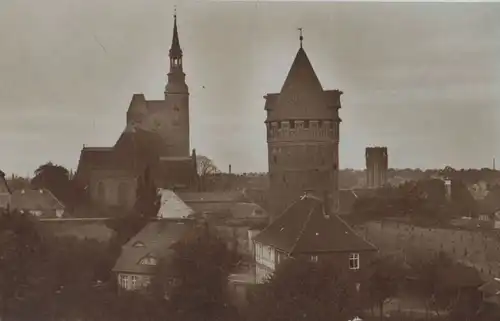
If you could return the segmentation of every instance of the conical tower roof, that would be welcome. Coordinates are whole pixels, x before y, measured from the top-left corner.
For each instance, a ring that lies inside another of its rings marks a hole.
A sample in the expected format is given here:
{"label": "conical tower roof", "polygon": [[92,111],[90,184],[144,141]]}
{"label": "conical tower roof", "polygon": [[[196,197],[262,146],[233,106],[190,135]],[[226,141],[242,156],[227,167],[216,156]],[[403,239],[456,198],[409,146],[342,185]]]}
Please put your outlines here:
{"label": "conical tower roof", "polygon": [[332,104],[330,91],[324,91],[322,86],[306,53],[301,45],[296,55],[279,95],[273,108],[272,119],[332,119],[336,118],[334,109],[330,108]]}

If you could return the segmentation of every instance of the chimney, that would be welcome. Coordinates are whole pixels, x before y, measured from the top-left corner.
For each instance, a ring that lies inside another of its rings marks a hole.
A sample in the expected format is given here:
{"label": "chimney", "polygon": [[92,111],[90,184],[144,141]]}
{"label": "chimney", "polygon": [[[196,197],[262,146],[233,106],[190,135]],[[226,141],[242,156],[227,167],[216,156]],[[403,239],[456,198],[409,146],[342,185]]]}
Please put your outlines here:
{"label": "chimney", "polygon": [[229,174],[233,173],[232,172],[232,167],[230,163],[229,165]]}

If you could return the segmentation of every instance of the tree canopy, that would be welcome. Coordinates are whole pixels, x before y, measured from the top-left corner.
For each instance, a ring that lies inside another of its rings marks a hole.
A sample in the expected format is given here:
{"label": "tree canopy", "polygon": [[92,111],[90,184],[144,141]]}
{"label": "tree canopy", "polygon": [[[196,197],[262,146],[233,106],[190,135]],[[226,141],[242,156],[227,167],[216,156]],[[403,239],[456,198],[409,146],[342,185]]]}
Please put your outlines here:
{"label": "tree canopy", "polygon": [[233,320],[234,312],[229,301],[228,286],[228,277],[238,261],[238,254],[228,249],[227,245],[206,227],[198,227],[193,233],[174,246],[172,255],[168,259],[164,260],[159,264],[156,277],[152,286],[157,293],[161,293],[168,301],[174,320],[198,321],[211,320]]}
{"label": "tree canopy", "polygon": [[269,321],[288,320],[292,321],[299,320],[315,320],[319,321],[346,320],[355,316],[357,303],[352,300],[356,297],[352,291],[351,275],[333,267],[330,262],[321,261],[317,262],[311,262],[303,258],[287,260],[280,264],[277,269],[263,285],[256,289],[250,308],[250,320],[262,320]]}

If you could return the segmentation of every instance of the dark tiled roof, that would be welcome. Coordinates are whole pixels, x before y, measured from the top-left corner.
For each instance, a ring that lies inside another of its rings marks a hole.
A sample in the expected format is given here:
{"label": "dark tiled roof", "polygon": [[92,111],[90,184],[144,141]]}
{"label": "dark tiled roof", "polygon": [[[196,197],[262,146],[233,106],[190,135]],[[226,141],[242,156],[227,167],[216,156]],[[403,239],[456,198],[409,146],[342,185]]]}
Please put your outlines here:
{"label": "dark tiled roof", "polygon": [[324,214],[325,210],[323,201],[311,196],[301,197],[301,198],[290,206],[287,210],[272,223],[268,227],[255,237],[255,241],[267,245],[269,245],[291,254],[304,253],[366,251],[375,251],[376,247],[364,240],[353,231],[341,218],[336,215],[331,215],[327,218]]}
{"label": "dark tiled roof", "polygon": [[169,147],[162,137],[157,133],[130,126],[128,126],[121,134],[114,147],[115,151],[120,155],[128,155],[129,157],[133,155],[141,159],[148,158],[157,157],[168,154]]}
{"label": "dark tiled roof", "polygon": [[36,190],[27,189],[23,190],[17,190],[12,193],[11,204],[11,209],[26,210],[37,210],[44,211],[61,210],[65,208],[63,204],[48,190],[44,189]]}
{"label": "dark tiled roof", "polygon": [[89,180],[90,174],[93,170],[121,170],[128,171],[134,174],[141,174],[148,165],[153,167],[157,164],[160,154],[168,152],[168,147],[159,134],[128,126],[120,136],[114,147],[85,147],[82,149],[77,171],[76,175],[76,179],[86,184]]}
{"label": "dark tiled roof", "polygon": [[[123,272],[143,274],[150,274],[154,272],[154,266],[140,264],[141,260],[148,256],[154,257],[159,260],[166,257],[172,253],[172,246],[183,238],[193,227],[194,223],[189,220],[173,220],[165,219],[148,223],[142,230],[122,247],[122,252],[113,269],[114,272]],[[133,246],[138,243],[142,243],[143,246]]]}
{"label": "dark tiled roof", "polygon": [[272,121],[278,119],[283,119],[284,115],[288,119],[332,119],[335,111],[328,107],[337,106],[341,107],[339,103],[340,91],[331,91],[325,92],[316,74],[304,49],[300,47],[290,69],[279,96],[275,97],[276,94],[267,95],[269,100],[266,104],[266,109],[272,110],[268,117],[267,121]]}

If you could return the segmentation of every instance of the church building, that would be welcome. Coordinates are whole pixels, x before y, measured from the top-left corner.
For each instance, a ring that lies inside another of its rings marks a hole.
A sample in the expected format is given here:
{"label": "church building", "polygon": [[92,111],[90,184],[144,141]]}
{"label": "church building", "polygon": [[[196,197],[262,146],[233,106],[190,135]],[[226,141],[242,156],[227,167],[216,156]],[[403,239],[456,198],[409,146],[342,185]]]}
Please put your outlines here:
{"label": "church building", "polygon": [[339,206],[338,183],[339,149],[339,127],[341,120],[338,112],[341,107],[340,97],[343,93],[338,90],[324,90],[302,45],[303,38],[301,33],[300,40],[300,46],[282,88],[279,93],[270,93],[265,96],[265,109],[267,113],[266,125],[267,131],[268,157],[271,202],[270,207],[273,216],[280,215],[284,209],[306,191],[318,195],[327,194],[332,210],[337,214]]}
{"label": "church building", "polygon": [[92,203],[110,206],[117,206],[130,208],[135,204],[136,181],[148,166],[152,172],[158,187],[176,190],[192,190],[196,188],[198,178],[196,168],[196,158],[195,151],[190,152],[189,92],[183,69],[183,53],[180,46],[176,15],[174,15],[173,37],[168,59],[170,67],[167,77],[163,100],[147,100],[143,94],[133,94],[126,116],[125,128],[113,147],[83,147],[75,177],[81,186],[85,187]]}

